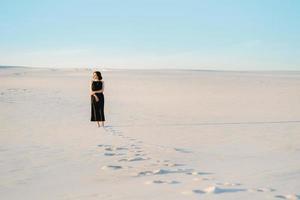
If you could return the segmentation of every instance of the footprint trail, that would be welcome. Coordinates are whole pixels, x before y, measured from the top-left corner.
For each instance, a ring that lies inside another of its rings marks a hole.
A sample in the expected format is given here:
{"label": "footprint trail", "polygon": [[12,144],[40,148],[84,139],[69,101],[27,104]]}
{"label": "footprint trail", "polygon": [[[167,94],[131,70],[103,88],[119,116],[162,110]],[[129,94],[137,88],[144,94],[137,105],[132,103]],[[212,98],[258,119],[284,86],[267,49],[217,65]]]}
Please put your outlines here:
{"label": "footprint trail", "polygon": [[[144,182],[145,185],[181,185],[187,187],[188,189],[175,190],[182,195],[207,195],[212,194],[221,195],[227,193],[247,192],[268,193],[276,192],[276,189],[266,187],[248,188],[244,187],[242,183],[236,182],[220,181],[215,178],[212,172],[204,172],[197,169],[189,168],[187,164],[173,162],[168,159],[161,160],[151,156],[151,154],[146,152],[145,148],[147,145],[147,149],[150,153],[151,147],[153,150],[159,148],[165,151],[161,152],[175,152],[185,154],[193,153],[191,150],[183,148],[162,146],[163,145],[150,144],[132,137],[127,136],[121,131],[112,126],[106,126],[105,129],[106,133],[116,136],[125,141],[123,146],[116,146],[109,144],[99,144],[98,147],[103,147],[104,155],[112,158],[119,157],[111,161],[114,163],[120,163],[117,165],[106,165],[102,167],[103,171],[108,169],[116,171],[126,168],[130,169],[134,172],[129,174],[133,177],[148,177],[153,178]],[[296,194],[275,194],[273,198],[282,199],[300,199],[300,196]],[[190,184],[195,182],[204,183],[206,182],[210,184],[205,187],[195,187],[194,185],[190,186]],[[127,166],[123,163],[136,163],[132,166]],[[184,181],[178,180],[183,177]]]}

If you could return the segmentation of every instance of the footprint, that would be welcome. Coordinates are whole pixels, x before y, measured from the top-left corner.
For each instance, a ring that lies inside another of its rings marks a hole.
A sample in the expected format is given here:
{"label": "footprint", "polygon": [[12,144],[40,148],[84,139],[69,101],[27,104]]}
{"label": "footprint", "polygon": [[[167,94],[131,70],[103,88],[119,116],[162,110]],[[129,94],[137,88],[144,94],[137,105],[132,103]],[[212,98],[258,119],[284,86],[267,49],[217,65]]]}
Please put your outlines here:
{"label": "footprint", "polygon": [[191,169],[178,169],[174,170],[164,169],[156,169],[158,170],[148,171],[143,171],[138,173],[137,176],[153,175],[163,175],[173,173],[187,173],[185,172],[193,170]]}
{"label": "footprint", "polygon": [[141,149],[141,147],[134,144],[130,145],[132,148],[133,149],[137,150]]}
{"label": "footprint", "polygon": [[201,190],[192,190],[193,193],[200,194],[204,194],[205,192]]}
{"label": "footprint", "polygon": [[195,177],[191,180],[196,181],[211,181],[216,179],[213,177]]}
{"label": "footprint", "polygon": [[246,189],[242,188],[221,188],[214,186],[213,187],[209,187],[204,190],[205,191],[208,193],[214,193],[218,194],[221,193],[236,192],[247,191]]}
{"label": "footprint", "polygon": [[168,160],[156,160],[157,163],[161,163],[164,164],[172,161]]}
{"label": "footprint", "polygon": [[192,151],[181,148],[174,148],[174,150],[182,153],[192,153]]}
{"label": "footprint", "polygon": [[207,193],[211,193],[216,194],[227,193],[238,192],[247,191],[246,189],[240,188],[222,188],[215,186],[210,186],[202,190],[193,190],[194,193],[199,193],[197,194],[202,193],[200,194]]}
{"label": "footprint", "polygon": [[122,169],[122,166],[116,165],[107,165],[102,167],[103,170],[110,169],[114,170],[121,169]]}
{"label": "footprint", "polygon": [[110,147],[106,147],[105,150],[108,151],[115,151],[125,150],[129,149],[124,147],[120,147],[108,146]]}
{"label": "footprint", "polygon": [[150,171],[143,171],[139,172],[136,176],[144,176],[153,175],[153,172],[149,170]]}
{"label": "footprint", "polygon": [[256,188],[248,189],[248,191],[253,192],[272,192],[276,190],[271,188],[259,187],[261,188]]}
{"label": "footprint", "polygon": [[188,172],[185,174],[190,175],[210,175],[214,173],[204,172],[200,172],[194,171],[192,172]]}
{"label": "footprint", "polygon": [[115,153],[111,153],[107,152],[103,154],[106,156],[115,156],[117,154]]}
{"label": "footprint", "polygon": [[131,158],[126,158],[118,160],[120,161],[125,161],[129,162],[138,161],[148,160],[151,158],[138,157],[135,157]]}
{"label": "footprint", "polygon": [[113,145],[102,144],[100,144],[96,146],[100,147],[111,147]]}
{"label": "footprint", "polygon": [[171,163],[165,163],[162,165],[169,167],[183,166],[185,166],[185,164]]}
{"label": "footprint", "polygon": [[146,154],[136,153],[135,152],[134,156],[146,156]]}
{"label": "footprint", "polygon": [[217,185],[228,186],[239,186],[243,184],[239,183],[235,183],[226,182],[222,183],[216,183]]}
{"label": "footprint", "polygon": [[278,198],[290,200],[299,200],[300,199],[300,195],[292,194],[288,194],[286,195],[277,195],[274,197]]}
{"label": "footprint", "polygon": [[171,181],[157,180],[152,180],[150,181],[146,181],[145,184],[178,184],[181,182],[173,180]]}
{"label": "footprint", "polygon": [[113,148],[111,147],[107,147],[103,150],[109,151],[113,151]]}
{"label": "footprint", "polygon": [[156,170],[155,171],[154,169],[153,174],[157,175],[160,174],[161,175],[173,173],[180,173],[185,171],[181,169],[175,170],[160,169]]}
{"label": "footprint", "polygon": [[126,154],[123,153],[119,153],[109,152],[105,152],[104,155],[107,156],[121,156]]}

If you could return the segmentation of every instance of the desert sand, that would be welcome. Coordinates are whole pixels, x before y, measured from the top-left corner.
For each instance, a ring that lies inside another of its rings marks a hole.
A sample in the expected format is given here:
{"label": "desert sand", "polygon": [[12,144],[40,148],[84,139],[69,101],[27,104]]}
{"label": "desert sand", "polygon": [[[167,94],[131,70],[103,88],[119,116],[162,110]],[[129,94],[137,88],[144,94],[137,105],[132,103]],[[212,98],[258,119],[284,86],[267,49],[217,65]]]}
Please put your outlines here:
{"label": "desert sand", "polygon": [[0,69],[0,106],[1,110],[0,141],[0,198],[4,200],[31,199],[63,199],[139,200],[234,199],[300,199],[300,71],[252,71],[246,72],[230,71],[182,70],[101,70],[105,86],[105,127],[97,127],[95,122],[90,122],[90,99],[89,86],[93,69],[81,69],[29,68],[9,67]]}

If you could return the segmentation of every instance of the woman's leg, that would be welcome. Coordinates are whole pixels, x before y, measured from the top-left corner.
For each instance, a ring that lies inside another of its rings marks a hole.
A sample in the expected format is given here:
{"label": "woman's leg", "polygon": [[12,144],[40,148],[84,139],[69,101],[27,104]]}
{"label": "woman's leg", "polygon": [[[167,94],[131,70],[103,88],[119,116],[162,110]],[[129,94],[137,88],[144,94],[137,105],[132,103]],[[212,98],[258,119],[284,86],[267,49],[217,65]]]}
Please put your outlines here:
{"label": "woman's leg", "polygon": [[104,112],[104,97],[103,93],[99,94],[101,95],[100,98],[100,107],[99,105],[100,111],[100,116],[103,128],[104,126],[105,117]]}
{"label": "woman's leg", "polygon": [[97,123],[98,127],[100,127],[100,124],[98,120]]}

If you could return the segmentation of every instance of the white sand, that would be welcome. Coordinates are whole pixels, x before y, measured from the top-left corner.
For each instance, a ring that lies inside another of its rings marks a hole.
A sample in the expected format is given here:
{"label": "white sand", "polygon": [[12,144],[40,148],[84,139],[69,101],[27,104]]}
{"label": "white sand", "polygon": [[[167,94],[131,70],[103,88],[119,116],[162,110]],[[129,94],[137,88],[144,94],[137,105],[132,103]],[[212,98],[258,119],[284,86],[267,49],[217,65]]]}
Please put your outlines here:
{"label": "white sand", "polygon": [[102,71],[105,83],[105,100],[106,128],[97,128],[96,124],[90,121],[90,107],[89,82],[93,71],[85,69],[43,69],[9,68],[0,70],[0,105],[1,111],[0,142],[0,199],[72,199],[131,200],[204,199],[300,199],[300,72],[228,72],[206,71],[142,71],[122,70]]}

